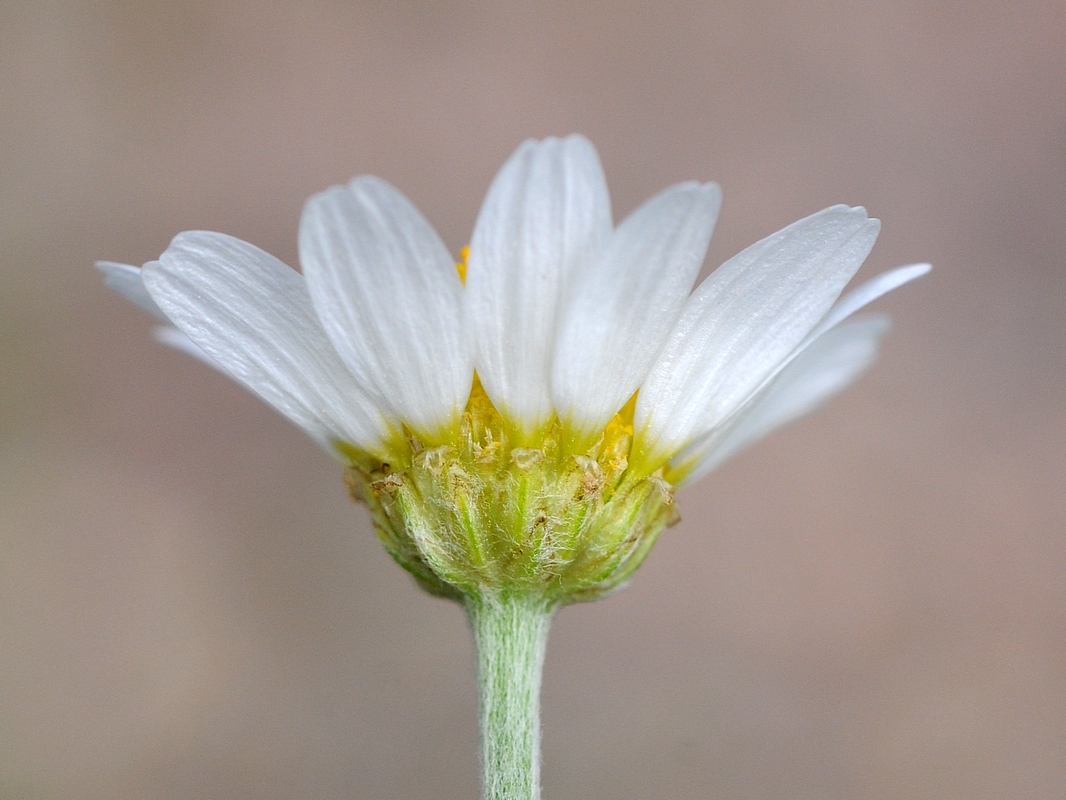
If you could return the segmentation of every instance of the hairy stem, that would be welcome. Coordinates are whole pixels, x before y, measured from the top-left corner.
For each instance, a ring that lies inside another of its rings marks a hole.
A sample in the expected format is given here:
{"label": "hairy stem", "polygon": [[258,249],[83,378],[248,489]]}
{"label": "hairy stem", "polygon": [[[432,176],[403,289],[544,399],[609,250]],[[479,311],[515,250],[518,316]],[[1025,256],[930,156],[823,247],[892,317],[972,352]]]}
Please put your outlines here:
{"label": "hairy stem", "polygon": [[480,712],[482,786],[482,800],[540,800],[540,688],[548,632],[553,611],[544,601],[523,597],[483,596],[467,600],[466,607],[473,634],[476,653]]}

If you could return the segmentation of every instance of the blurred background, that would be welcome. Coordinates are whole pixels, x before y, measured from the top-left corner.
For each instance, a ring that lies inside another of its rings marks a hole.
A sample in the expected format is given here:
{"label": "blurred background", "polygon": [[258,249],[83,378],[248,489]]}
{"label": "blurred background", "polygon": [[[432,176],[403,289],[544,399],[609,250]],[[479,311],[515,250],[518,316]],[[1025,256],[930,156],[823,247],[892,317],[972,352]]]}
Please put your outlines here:
{"label": "blurred background", "polygon": [[861,277],[911,261],[932,261],[934,274],[877,304],[897,321],[877,368],[852,391],[681,493],[683,523],[666,534],[629,589],[601,603],[564,609],[554,628],[544,686],[544,795],[555,800],[647,798],[1062,798],[1066,758],[1066,3],[1033,3],[383,2],[0,2],[0,798],[27,798],[472,798],[477,795],[476,700],[469,637],[459,608],[423,596],[375,543],[365,511],[348,501],[338,467],[295,428],[214,372],[151,341],[152,321],[103,288],[91,262],[152,260],[179,230],[202,228],[237,234],[295,265],[298,217],[306,196],[361,172],[384,176],[415,200],[455,252],[465,244],[493,173],[523,138],[583,131],[600,147],[618,219],[663,186],[684,179],[719,180],[726,198],[706,269],[786,224],[835,202],[866,205],[885,227]]}

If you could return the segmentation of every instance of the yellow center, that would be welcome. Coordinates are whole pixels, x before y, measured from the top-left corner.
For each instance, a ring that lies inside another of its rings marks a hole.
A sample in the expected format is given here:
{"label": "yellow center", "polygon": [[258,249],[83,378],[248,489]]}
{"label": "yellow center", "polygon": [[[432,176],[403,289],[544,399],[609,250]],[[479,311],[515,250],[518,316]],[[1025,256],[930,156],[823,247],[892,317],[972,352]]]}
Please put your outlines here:
{"label": "yellow center", "polygon": [[467,271],[467,267],[470,250],[470,246],[464,246],[460,252],[460,260],[456,264],[456,268],[461,281],[465,286]]}

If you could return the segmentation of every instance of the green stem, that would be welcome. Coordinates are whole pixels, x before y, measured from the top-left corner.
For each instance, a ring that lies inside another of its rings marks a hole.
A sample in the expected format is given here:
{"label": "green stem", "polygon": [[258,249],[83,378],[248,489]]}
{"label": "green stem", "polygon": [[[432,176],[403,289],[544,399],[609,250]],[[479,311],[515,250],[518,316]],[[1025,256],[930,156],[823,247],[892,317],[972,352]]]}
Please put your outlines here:
{"label": "green stem", "polygon": [[542,672],[548,633],[553,610],[542,601],[521,597],[483,597],[468,599],[466,606],[473,634],[476,653],[480,709],[482,786],[482,800],[540,800],[540,737],[539,700]]}

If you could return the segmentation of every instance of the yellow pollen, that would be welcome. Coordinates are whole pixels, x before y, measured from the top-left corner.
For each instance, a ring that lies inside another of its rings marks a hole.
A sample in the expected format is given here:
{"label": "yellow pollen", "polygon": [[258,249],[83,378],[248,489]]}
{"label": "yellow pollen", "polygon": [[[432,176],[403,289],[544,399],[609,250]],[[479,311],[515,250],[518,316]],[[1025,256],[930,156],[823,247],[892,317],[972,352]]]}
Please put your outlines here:
{"label": "yellow pollen", "polygon": [[619,481],[629,468],[634,437],[634,415],[637,393],[632,396],[598,435],[575,442],[565,435],[565,426],[556,417],[540,440],[522,445],[514,439],[512,427],[495,407],[475,372],[469,397],[460,419],[458,429],[439,442],[425,443],[406,426],[392,437],[387,445],[388,456],[375,455],[347,442],[334,440],[333,446],[350,467],[380,476],[407,469],[414,462],[428,468],[427,457],[439,458],[439,452],[452,451],[467,463],[484,466],[510,463],[525,468],[547,457],[554,465],[572,457],[581,462],[594,460],[604,473]]}
{"label": "yellow pollen", "polygon": [[470,246],[464,246],[460,252],[460,260],[456,264],[456,268],[461,281],[465,286],[467,271],[467,264],[470,250]]}

